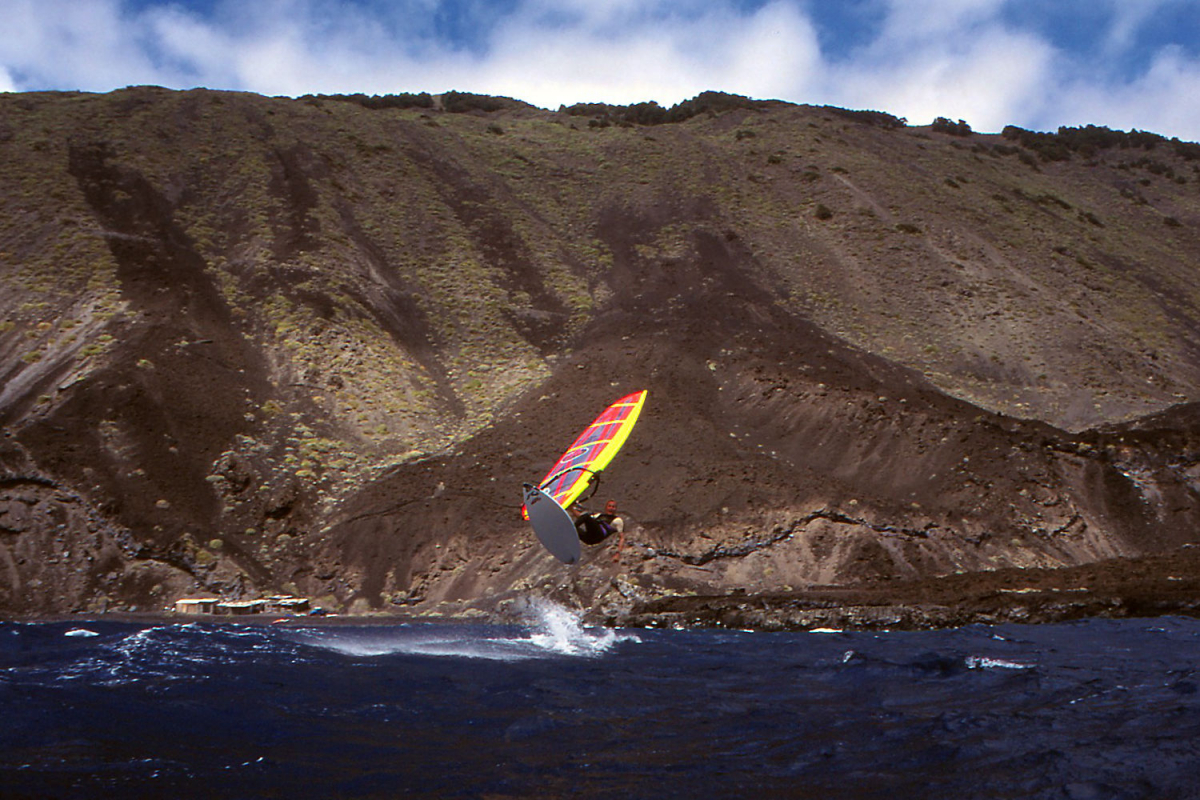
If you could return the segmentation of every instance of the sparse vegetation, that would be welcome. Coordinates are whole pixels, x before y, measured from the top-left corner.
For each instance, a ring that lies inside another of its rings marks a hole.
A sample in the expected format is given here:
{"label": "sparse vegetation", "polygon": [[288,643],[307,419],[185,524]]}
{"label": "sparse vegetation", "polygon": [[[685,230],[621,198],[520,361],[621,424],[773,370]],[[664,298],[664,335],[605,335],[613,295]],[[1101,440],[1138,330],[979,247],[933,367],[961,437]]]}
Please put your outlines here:
{"label": "sparse vegetation", "polygon": [[449,91],[440,96],[441,108],[450,113],[467,113],[477,111],[487,113],[511,109],[534,108],[530,105],[514,99],[454,91]]}
{"label": "sparse vegetation", "polygon": [[965,121],[960,119],[956,123],[945,117],[937,117],[933,122],[931,127],[933,131],[953,136],[962,137],[970,136],[972,132],[970,125]]}
{"label": "sparse vegetation", "polygon": [[1127,132],[1112,130],[1106,127],[1091,125],[1076,128],[1060,127],[1056,133],[1033,132],[1010,124],[1003,129],[1002,134],[1006,139],[1018,142],[1021,146],[1033,151],[1044,161],[1060,161],[1068,159],[1076,153],[1085,158],[1092,158],[1100,152],[1113,149],[1150,151],[1168,145],[1174,154],[1189,161],[1200,159],[1200,144],[1184,142],[1148,132],[1135,130]]}
{"label": "sparse vegetation", "polygon": [[307,95],[298,99],[305,101],[329,100],[352,103],[370,109],[408,109],[415,108],[430,109],[434,107],[433,97],[428,93],[422,92],[417,94],[405,93],[384,95],[346,94],[322,95]]}
{"label": "sparse vegetation", "polygon": [[839,117],[858,123],[886,129],[898,129],[907,126],[907,119],[883,112],[870,110],[851,110],[828,106],[822,106],[823,110],[834,114]]}
{"label": "sparse vegetation", "polygon": [[589,124],[595,127],[605,127],[609,125],[658,125],[684,122],[701,115],[714,115],[738,109],[761,110],[781,104],[776,101],[758,101],[743,96],[718,92],[704,92],[694,98],[679,103],[669,109],[662,108],[657,102],[651,101],[623,106],[600,103],[581,103],[560,107],[559,112],[572,116],[591,117]]}
{"label": "sparse vegetation", "polygon": [[[1197,250],[1194,148],[1149,134],[1080,129],[1041,135],[1010,128],[1002,141],[948,120],[929,131],[888,134],[907,122],[882,112],[804,107],[708,92],[674,107],[582,104],[551,113],[505,99],[468,94],[311,97],[296,101],[229,94],[130,90],[126,95],[29,98],[0,95],[11,136],[0,143],[0,339],[17,412],[41,415],[30,431],[65,429],[92,407],[115,419],[103,428],[80,423],[79,441],[103,441],[106,462],[63,480],[101,496],[123,497],[118,480],[135,480],[145,499],[123,505],[131,530],[168,541],[197,518],[227,545],[200,549],[214,573],[245,557],[247,574],[269,571],[282,546],[302,552],[347,496],[401,465],[457,456],[480,430],[512,432],[492,422],[583,364],[589,392],[629,380],[658,380],[681,325],[721,326],[732,352],[709,357],[729,393],[761,344],[787,341],[800,352],[777,391],[822,403],[845,389],[821,370],[847,343],[979,406],[1072,427],[1117,421],[1191,397],[1194,368],[1188,332],[1200,324],[1191,254]],[[515,455],[492,472],[530,470],[529,447],[516,440],[502,446]],[[598,340],[613,374],[592,378]],[[435,491],[414,478],[411,501],[418,504]],[[855,414],[893,413],[892,405],[874,400]],[[59,451],[44,463],[72,463]],[[80,155],[91,140],[109,144]]]}

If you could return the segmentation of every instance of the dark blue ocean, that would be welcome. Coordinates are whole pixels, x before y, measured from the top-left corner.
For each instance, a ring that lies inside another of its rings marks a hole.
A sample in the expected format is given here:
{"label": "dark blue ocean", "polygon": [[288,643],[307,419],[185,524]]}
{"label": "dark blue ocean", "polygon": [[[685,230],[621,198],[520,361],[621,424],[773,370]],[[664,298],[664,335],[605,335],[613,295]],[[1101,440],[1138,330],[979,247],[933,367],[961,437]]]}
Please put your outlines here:
{"label": "dark blue ocean", "polygon": [[714,631],[618,631],[584,628],[568,609],[538,604],[526,623],[507,626],[452,624],[143,624],[112,622],[0,623],[0,798],[514,798],[519,797],[654,798],[1200,798],[1200,621],[1172,618],[894,633],[761,633]]}

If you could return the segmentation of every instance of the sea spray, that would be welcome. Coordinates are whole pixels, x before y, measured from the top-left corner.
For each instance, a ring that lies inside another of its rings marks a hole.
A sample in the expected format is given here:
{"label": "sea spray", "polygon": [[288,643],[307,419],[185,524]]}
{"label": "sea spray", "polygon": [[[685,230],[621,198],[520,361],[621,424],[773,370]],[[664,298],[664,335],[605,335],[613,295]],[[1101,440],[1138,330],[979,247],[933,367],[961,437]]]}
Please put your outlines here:
{"label": "sea spray", "polygon": [[338,653],[356,659],[373,659],[395,656],[413,656],[435,658],[457,658],[514,661],[534,657],[527,639],[517,638],[500,628],[465,624],[419,625],[400,624],[393,626],[347,627],[317,627],[293,633],[292,638],[296,643]]}
{"label": "sea spray", "polygon": [[527,599],[524,609],[524,615],[533,628],[529,641],[548,652],[571,656],[599,656],[610,650],[615,644],[626,641],[640,641],[636,635],[617,632],[613,629],[588,627],[583,624],[583,611],[567,607],[545,598],[536,597]]}
{"label": "sea spray", "polygon": [[333,627],[318,626],[291,632],[288,637],[298,644],[335,652],[357,659],[372,659],[391,656],[420,656],[438,658],[465,658],[498,661],[517,661],[555,657],[593,657],[603,655],[619,642],[640,640],[634,635],[583,626],[581,612],[542,598],[525,599],[518,610],[518,625],[442,624],[398,624],[393,626]]}

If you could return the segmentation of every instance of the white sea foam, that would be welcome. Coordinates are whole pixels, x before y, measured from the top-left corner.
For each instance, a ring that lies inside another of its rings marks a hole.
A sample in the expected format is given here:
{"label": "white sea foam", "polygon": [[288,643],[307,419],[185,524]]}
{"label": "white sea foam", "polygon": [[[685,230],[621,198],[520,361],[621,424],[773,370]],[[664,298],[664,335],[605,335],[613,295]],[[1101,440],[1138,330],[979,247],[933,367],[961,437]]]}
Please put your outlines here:
{"label": "white sea foam", "polygon": [[68,637],[89,638],[99,636],[97,632],[82,628],[70,629],[64,633],[64,636]]}
{"label": "white sea foam", "polygon": [[530,657],[520,645],[519,641],[500,636],[481,635],[476,628],[451,626],[439,626],[434,630],[401,626],[386,630],[375,629],[359,630],[342,628],[334,629],[315,629],[298,633],[294,638],[301,643],[355,657],[372,658],[393,655],[415,655],[437,657],[455,657],[510,661]]}
{"label": "white sea foam", "polygon": [[[55,678],[59,681],[85,681],[105,685],[118,685],[149,677],[170,677],[174,654],[167,647],[162,635],[167,627],[150,627],[110,640],[100,642],[95,649],[88,650],[84,656],[71,664],[60,667]],[[68,636],[90,638],[86,629],[74,629],[63,634]]]}
{"label": "white sea foam", "polygon": [[986,657],[970,656],[965,659],[966,666],[970,669],[1016,669],[1020,670],[1033,668],[1034,665]]}
{"label": "white sea foam", "polygon": [[356,657],[370,658],[392,655],[413,655],[511,661],[561,656],[580,657],[599,657],[621,641],[640,641],[635,635],[620,633],[610,629],[586,627],[582,621],[582,612],[539,598],[528,601],[523,608],[524,625],[513,628],[461,625],[412,626],[400,625],[388,629],[316,628],[294,632],[291,638],[300,643]]}
{"label": "white sea foam", "polygon": [[534,627],[528,641],[548,653],[575,656],[598,656],[608,651],[616,644],[626,641],[640,641],[636,635],[628,633],[620,633],[613,629],[587,627],[582,622],[583,613],[542,598],[536,598],[528,602],[526,614]]}
{"label": "white sea foam", "polygon": [[[99,640],[75,662],[59,668],[55,680],[64,681],[82,680],[105,685],[119,685],[133,681],[152,679],[159,682],[204,679],[214,665],[238,663],[251,653],[270,650],[276,647],[261,628],[227,626],[213,627],[189,624],[150,626],[115,638],[109,637]],[[64,635],[92,638],[85,629],[77,629],[86,633],[67,631]]]}

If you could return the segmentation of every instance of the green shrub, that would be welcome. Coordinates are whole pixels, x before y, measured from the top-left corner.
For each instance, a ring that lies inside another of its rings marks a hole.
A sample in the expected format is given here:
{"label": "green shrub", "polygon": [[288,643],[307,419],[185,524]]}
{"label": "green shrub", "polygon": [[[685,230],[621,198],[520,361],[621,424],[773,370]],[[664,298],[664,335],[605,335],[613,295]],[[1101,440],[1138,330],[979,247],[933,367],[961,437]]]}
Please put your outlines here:
{"label": "green shrub", "polygon": [[417,94],[406,93],[383,95],[373,95],[369,96],[361,93],[351,94],[317,95],[307,95],[299,99],[307,101],[329,100],[353,103],[369,109],[408,108],[433,108],[434,104],[432,96],[425,92]]}
{"label": "green shrub", "polygon": [[[1068,160],[1074,152],[1091,159],[1098,151],[1117,148],[1151,150],[1169,141],[1161,135],[1135,129],[1128,132],[1115,131],[1103,126],[1089,125],[1077,128],[1063,126],[1055,133],[1036,132],[1010,125],[1003,128],[1002,135],[1005,139],[1018,142],[1024,147],[1037,153],[1042,160],[1051,161]],[[1188,160],[1200,159],[1200,145],[1172,139],[1170,143],[1176,154]]]}
{"label": "green shrub", "polygon": [[738,95],[710,91],[704,92],[689,100],[683,101],[668,109],[663,108],[653,101],[621,106],[602,103],[577,103],[570,106],[559,106],[559,112],[573,116],[592,117],[589,127],[607,127],[612,124],[623,125],[656,125],[682,122],[703,114],[716,114],[735,109],[758,109],[777,105],[780,101],[761,101]]}
{"label": "green shrub", "polygon": [[824,105],[823,110],[857,123],[888,129],[896,129],[905,127],[908,122],[906,118],[896,116],[883,112],[871,110],[850,110]]}
{"label": "green shrub", "polygon": [[932,124],[932,131],[955,136],[968,136],[972,134],[972,130],[968,123],[961,119],[956,123],[945,117],[937,117]]}
{"label": "green shrub", "polygon": [[530,104],[507,97],[499,97],[454,91],[450,91],[441,95],[442,108],[446,111],[452,113],[465,113],[475,111],[491,112],[509,109],[532,108]]}

